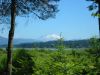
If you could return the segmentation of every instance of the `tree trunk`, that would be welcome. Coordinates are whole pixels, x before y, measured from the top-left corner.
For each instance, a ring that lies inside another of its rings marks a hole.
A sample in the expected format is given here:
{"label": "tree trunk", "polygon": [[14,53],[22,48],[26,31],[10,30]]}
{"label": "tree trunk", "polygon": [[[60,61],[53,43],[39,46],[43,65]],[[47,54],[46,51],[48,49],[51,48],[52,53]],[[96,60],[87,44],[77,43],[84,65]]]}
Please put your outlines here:
{"label": "tree trunk", "polygon": [[15,14],[16,10],[16,3],[15,5],[16,1],[17,0],[12,0],[11,7],[11,26],[9,32],[9,34],[8,39],[9,37],[8,41],[7,54],[7,75],[12,75],[12,55],[13,41],[14,34],[15,26],[15,18],[16,14],[15,16],[16,12]]}
{"label": "tree trunk", "polygon": [[[100,16],[98,17],[99,25],[99,41],[100,39]],[[100,15],[100,3],[98,3],[98,12]]]}

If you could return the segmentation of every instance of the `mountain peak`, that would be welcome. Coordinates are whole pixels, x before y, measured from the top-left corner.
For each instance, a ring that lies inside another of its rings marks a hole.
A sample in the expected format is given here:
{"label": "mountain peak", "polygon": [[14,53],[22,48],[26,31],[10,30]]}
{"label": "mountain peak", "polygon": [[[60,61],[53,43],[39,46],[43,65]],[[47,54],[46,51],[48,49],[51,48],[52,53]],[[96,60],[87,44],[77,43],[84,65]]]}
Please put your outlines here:
{"label": "mountain peak", "polygon": [[38,39],[41,41],[45,41],[43,42],[48,41],[52,41],[60,39],[60,36],[56,34],[49,34],[47,35],[42,36]]}

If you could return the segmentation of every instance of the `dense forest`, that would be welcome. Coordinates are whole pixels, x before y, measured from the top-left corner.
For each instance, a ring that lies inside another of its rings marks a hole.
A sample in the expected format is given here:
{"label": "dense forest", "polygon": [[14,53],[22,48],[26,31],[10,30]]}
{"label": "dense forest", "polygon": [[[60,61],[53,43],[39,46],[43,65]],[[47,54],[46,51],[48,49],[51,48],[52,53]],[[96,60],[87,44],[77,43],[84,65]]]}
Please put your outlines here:
{"label": "dense forest", "polygon": [[[50,41],[46,42],[37,42],[29,43],[25,43],[14,45],[14,48],[56,48],[57,45],[59,45],[59,41]],[[63,41],[63,45],[67,48],[89,48],[90,47],[89,42],[89,40],[75,40],[71,41],[72,40],[68,41]],[[1,45],[0,47],[2,48],[6,48],[7,45]]]}

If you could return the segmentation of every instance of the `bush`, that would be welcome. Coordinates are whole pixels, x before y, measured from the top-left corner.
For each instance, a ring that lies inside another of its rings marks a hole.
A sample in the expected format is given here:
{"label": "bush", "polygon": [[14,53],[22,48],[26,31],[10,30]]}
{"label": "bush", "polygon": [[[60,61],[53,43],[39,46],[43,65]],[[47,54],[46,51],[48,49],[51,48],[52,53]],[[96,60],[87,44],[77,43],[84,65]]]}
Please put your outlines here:
{"label": "bush", "polygon": [[4,54],[6,51],[1,48],[0,49],[0,54]]}
{"label": "bush", "polygon": [[6,55],[4,54],[0,56],[0,75],[4,75],[4,73],[6,69],[6,62],[7,58],[6,60]]}
{"label": "bush", "polygon": [[34,69],[34,63],[32,59],[30,54],[25,50],[21,49],[22,50],[17,50],[17,51],[14,56],[13,61],[13,75],[32,75],[34,71],[33,67]]}
{"label": "bush", "polygon": [[100,73],[100,69],[99,71],[100,65],[100,39],[96,38],[91,38],[90,41],[90,49],[88,49],[86,50],[90,56],[93,56],[94,58],[95,67],[95,71],[96,75],[99,75]]}

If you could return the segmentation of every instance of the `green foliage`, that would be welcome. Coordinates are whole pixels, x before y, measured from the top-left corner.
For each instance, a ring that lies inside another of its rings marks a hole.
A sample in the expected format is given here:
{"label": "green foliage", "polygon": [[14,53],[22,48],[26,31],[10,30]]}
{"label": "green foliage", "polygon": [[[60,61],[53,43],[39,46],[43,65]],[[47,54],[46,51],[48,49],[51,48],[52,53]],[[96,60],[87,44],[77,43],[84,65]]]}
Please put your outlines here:
{"label": "green foliage", "polygon": [[57,47],[58,51],[60,51],[64,50],[65,46],[64,45],[64,40],[65,39],[61,38],[59,39],[58,39],[57,43]]}
{"label": "green foliage", "polygon": [[[50,52],[46,53],[41,51],[42,52],[38,51],[33,51],[33,53],[31,52],[33,55],[36,54],[38,54],[34,57],[36,57],[35,60],[36,67],[35,68],[35,74],[33,75],[96,75],[96,72],[93,71],[96,69],[95,64],[95,62],[93,58],[92,57],[91,55],[90,57],[84,52],[86,51],[72,51],[74,50],[70,51],[72,52],[63,50],[63,53],[60,53],[57,49],[56,51],[52,51],[49,53]],[[69,52],[71,53],[66,53]]]}
{"label": "green foliage", "polygon": [[85,50],[89,53],[87,54],[89,54],[94,57],[95,65],[96,69],[95,67],[96,75],[99,75],[100,73],[100,69],[99,71],[100,65],[100,39],[96,38],[91,38],[90,41],[90,49]]}
{"label": "green foliage", "polygon": [[0,48],[0,52],[4,50]]}
{"label": "green foliage", "polygon": [[30,54],[28,53],[26,52],[28,51],[21,49],[23,50],[18,50],[14,56],[13,63],[13,75],[32,75],[33,71],[34,73],[33,67],[34,69],[34,63]]}
{"label": "green foliage", "polygon": [[100,12],[98,12],[98,7],[99,9],[98,4],[100,4],[100,0],[85,0],[88,1],[92,2],[91,5],[88,6],[88,9],[91,11],[93,11],[92,16],[96,17],[94,16],[96,16],[100,17]]}
{"label": "green foliage", "polygon": [[[13,75],[99,75],[100,71],[99,69],[100,67],[100,57],[98,57],[98,62],[96,62],[96,56],[95,56],[84,50],[73,50],[75,49],[71,50],[65,50],[64,48],[60,48],[60,51],[59,49],[57,50],[38,49],[30,50],[25,50],[21,49],[21,50],[18,49],[13,52]],[[2,54],[2,57],[0,57],[0,72],[3,71],[3,70],[5,66],[4,62],[5,58],[5,54]],[[90,47],[95,49],[98,47]],[[61,50],[62,49],[64,50]],[[1,72],[0,74],[1,75]]]}
{"label": "green foliage", "polygon": [[0,54],[2,54],[6,52],[6,51],[0,48]]}
{"label": "green foliage", "polygon": [[90,49],[87,50],[89,53],[96,57],[100,57],[100,39],[96,38],[91,38],[90,41]]}
{"label": "green foliage", "polygon": [[[26,0],[28,1],[24,0],[16,0],[15,2],[16,6],[16,10],[15,14],[16,12],[16,16],[28,16],[26,15],[30,13],[40,19],[45,20],[51,17],[55,17],[55,15],[58,11],[58,6],[57,2],[59,2],[59,0]],[[3,22],[2,20],[5,19],[5,18],[10,16],[11,14],[11,5],[13,1],[9,0],[4,0],[6,1],[2,0],[4,1],[0,0],[0,21]],[[9,20],[7,19],[3,21]]]}
{"label": "green foliage", "polygon": [[6,66],[6,60],[7,62],[6,55],[4,54],[0,54],[0,75],[4,75],[5,70]]}

